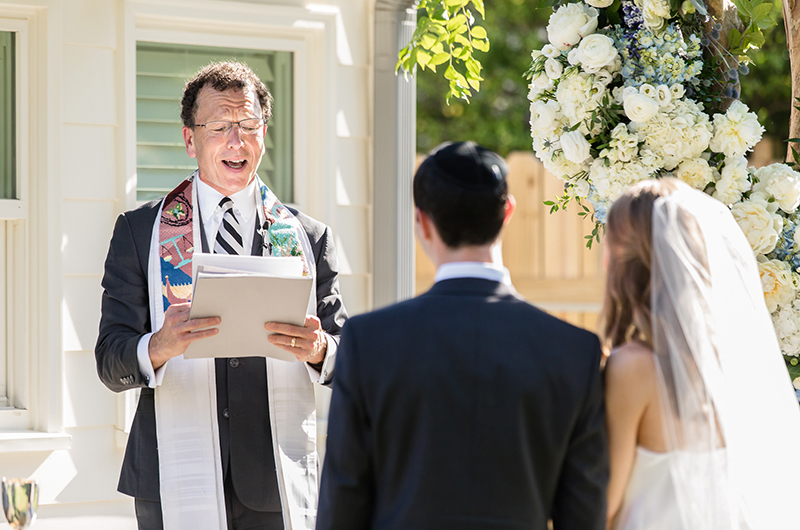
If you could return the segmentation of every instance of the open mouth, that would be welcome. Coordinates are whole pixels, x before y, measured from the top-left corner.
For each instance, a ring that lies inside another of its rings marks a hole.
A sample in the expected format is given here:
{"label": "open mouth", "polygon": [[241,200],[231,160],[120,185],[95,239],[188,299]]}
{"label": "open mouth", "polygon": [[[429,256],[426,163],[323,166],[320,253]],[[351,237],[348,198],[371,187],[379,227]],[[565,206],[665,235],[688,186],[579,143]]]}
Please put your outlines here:
{"label": "open mouth", "polygon": [[246,165],[247,161],[245,160],[223,160],[223,164],[232,169],[238,170],[243,168]]}

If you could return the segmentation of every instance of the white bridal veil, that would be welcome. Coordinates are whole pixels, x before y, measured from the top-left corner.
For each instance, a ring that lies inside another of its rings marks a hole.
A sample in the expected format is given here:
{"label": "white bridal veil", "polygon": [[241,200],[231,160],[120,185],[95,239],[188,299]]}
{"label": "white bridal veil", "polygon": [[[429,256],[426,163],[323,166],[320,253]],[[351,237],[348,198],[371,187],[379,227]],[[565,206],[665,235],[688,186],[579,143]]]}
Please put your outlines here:
{"label": "white bridal veil", "polygon": [[652,294],[653,343],[660,372],[667,439],[671,450],[676,452],[670,467],[685,528],[708,530],[776,530],[800,528],[800,516],[795,509],[800,495],[800,413],[766,306],[754,254],[727,207],[703,193],[681,184],[677,192],[657,200],[653,209]]}

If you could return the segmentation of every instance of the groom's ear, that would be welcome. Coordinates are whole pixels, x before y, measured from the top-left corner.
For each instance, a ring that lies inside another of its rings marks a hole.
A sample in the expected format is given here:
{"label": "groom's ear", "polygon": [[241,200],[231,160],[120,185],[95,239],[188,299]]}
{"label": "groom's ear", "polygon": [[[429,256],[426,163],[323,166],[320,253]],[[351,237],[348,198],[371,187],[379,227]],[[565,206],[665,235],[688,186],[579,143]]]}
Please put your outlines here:
{"label": "groom's ear", "polygon": [[512,216],[516,208],[516,201],[513,195],[509,194],[507,197],[503,222],[504,228],[509,223]]}
{"label": "groom's ear", "polygon": [[424,212],[418,208],[415,208],[415,222],[418,232],[418,236],[421,241],[430,241],[432,237],[433,223],[429,216]]}

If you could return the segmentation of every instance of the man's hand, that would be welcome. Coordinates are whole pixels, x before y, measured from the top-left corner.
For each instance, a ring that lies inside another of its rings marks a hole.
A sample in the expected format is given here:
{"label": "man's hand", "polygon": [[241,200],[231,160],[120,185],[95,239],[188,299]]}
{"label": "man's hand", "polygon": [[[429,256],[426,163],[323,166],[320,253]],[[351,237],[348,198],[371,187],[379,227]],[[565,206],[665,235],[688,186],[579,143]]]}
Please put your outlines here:
{"label": "man's hand", "polygon": [[213,317],[194,319],[189,320],[189,311],[192,303],[171,304],[165,313],[163,325],[160,330],[152,335],[149,344],[149,354],[154,370],[158,369],[170,359],[183,354],[191,342],[215,335],[220,331],[216,328],[195,331],[201,328],[219,325],[222,319],[218,317]]}
{"label": "man's hand", "polygon": [[269,322],[265,324],[265,330],[275,333],[268,337],[269,342],[293,354],[299,361],[311,364],[318,364],[324,360],[327,347],[327,341],[319,319],[315,316],[307,315],[303,327],[283,323]]}

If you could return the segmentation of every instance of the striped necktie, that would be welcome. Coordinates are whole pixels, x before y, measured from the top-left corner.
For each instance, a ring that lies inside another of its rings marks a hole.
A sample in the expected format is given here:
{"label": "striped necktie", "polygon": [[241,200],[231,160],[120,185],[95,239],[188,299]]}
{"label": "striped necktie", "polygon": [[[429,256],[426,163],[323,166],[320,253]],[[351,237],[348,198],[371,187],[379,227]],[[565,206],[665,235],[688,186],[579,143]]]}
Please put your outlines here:
{"label": "striped necktie", "polygon": [[219,208],[223,210],[223,217],[216,238],[214,248],[214,253],[220,254],[239,255],[244,255],[243,241],[240,232],[240,225],[233,211],[234,202],[228,197],[223,197],[219,204]]}

